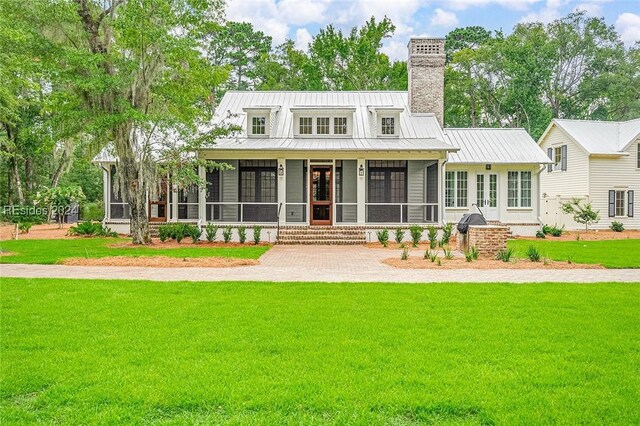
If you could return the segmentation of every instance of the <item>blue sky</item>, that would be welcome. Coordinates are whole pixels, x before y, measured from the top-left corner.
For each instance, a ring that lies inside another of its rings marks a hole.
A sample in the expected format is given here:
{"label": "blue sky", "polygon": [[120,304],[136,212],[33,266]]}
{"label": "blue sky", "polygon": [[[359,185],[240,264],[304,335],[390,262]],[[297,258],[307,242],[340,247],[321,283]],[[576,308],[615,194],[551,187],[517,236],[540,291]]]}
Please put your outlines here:
{"label": "blue sky", "polygon": [[406,59],[406,46],[408,38],[413,35],[444,36],[455,27],[462,26],[479,25],[492,30],[501,29],[508,33],[519,22],[534,21],[549,22],[577,9],[585,10],[591,16],[603,16],[608,24],[615,26],[625,44],[630,45],[640,40],[640,0],[228,0],[227,18],[236,21],[247,21],[274,38],[276,45],[288,38],[294,40],[299,48],[305,49],[312,36],[321,28],[331,23],[336,27],[346,30],[361,24],[372,15],[378,18],[389,16],[397,27],[395,35],[391,39],[385,40],[384,51],[393,59]]}

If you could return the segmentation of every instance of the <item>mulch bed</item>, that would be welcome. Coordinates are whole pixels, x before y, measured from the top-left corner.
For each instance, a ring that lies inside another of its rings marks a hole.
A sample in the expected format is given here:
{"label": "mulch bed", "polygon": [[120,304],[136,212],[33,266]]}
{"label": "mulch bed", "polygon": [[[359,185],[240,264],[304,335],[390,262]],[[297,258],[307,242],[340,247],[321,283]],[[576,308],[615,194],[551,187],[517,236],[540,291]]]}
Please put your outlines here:
{"label": "mulch bed", "polygon": [[446,269],[450,270],[457,269],[559,269],[605,269],[602,265],[586,264],[579,264],[549,260],[545,263],[541,261],[539,262],[532,262],[526,259],[519,259],[509,262],[504,262],[500,260],[482,258],[468,263],[465,258],[458,257],[448,260],[441,257],[441,266],[438,266],[436,262],[431,262],[430,259],[425,259],[415,256],[411,256],[406,260],[402,260],[398,257],[394,258],[390,258],[382,260],[383,263],[396,268],[405,269]]}
{"label": "mulch bed", "polygon": [[616,240],[621,239],[640,239],[640,230],[626,230],[622,232],[616,232],[609,230],[591,230],[589,231],[565,231],[562,236],[558,237],[547,235],[545,239],[537,239],[536,237],[522,236],[515,237],[518,239],[535,240],[542,241],[546,240],[553,241],[576,241],[579,234],[579,240],[582,241]]}
{"label": "mulch bed", "polygon": [[[405,242],[403,248],[401,245],[394,242],[389,242],[386,248],[387,249],[396,250],[400,249],[407,248],[411,250],[423,250],[430,249],[430,244],[427,240],[426,242],[421,242],[417,247],[413,247],[411,242]],[[370,242],[363,245],[368,248],[381,249],[386,249],[380,242]],[[446,247],[453,249],[457,246],[455,237],[452,237],[449,243]]]}
{"label": "mulch bed", "polygon": [[[119,248],[142,248],[146,247],[156,249],[166,249],[179,248],[198,247],[221,248],[234,248],[239,247],[256,246],[252,241],[248,241],[243,244],[236,242],[225,243],[222,241],[209,242],[205,240],[194,244],[190,238],[185,238],[179,243],[174,240],[168,240],[164,242],[154,238],[150,244],[146,245],[136,245],[129,241],[127,242],[121,242],[109,245],[108,247]],[[261,242],[259,246],[271,245],[273,243]]]}
{"label": "mulch bed", "polygon": [[61,264],[76,266],[126,266],[166,268],[185,267],[198,267],[221,268],[258,265],[260,261],[252,259],[229,258],[223,257],[182,258],[163,256],[143,256],[139,257],[119,256],[111,256],[113,257],[95,258],[73,258],[65,259]]}

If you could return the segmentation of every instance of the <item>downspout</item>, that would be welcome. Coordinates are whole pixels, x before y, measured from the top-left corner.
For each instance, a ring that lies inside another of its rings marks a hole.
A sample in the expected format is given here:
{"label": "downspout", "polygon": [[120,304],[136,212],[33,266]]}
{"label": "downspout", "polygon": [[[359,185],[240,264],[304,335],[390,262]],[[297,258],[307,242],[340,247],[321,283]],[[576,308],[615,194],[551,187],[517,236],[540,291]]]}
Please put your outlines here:
{"label": "downspout", "polygon": [[536,212],[538,221],[540,226],[542,226],[543,222],[541,216],[541,194],[540,175],[547,167],[546,165],[542,165],[541,167],[540,165],[540,170],[536,173],[538,177],[537,182],[537,207]]}
{"label": "downspout", "polygon": [[446,223],[445,218],[445,183],[446,185],[445,178],[445,166],[448,161],[446,157],[441,165],[441,188],[440,195],[441,195],[440,199],[441,221],[443,227]]}

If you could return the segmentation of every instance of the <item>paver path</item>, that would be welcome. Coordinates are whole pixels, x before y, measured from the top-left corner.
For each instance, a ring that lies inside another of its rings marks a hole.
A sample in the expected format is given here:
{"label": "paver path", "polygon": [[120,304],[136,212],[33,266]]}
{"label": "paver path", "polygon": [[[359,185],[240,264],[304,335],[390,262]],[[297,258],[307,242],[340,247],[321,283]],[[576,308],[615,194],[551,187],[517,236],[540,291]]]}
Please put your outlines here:
{"label": "paver path", "polygon": [[48,265],[0,264],[0,277],[120,279],[138,279],[164,281],[308,281],[345,282],[513,282],[598,282],[603,281],[640,282],[640,269],[582,270],[578,269],[545,271],[535,270],[424,270],[397,269],[383,264],[379,260],[396,255],[396,251],[392,251],[355,246],[275,246],[260,258],[261,265],[230,268],[155,268],[133,267],[100,267]]}

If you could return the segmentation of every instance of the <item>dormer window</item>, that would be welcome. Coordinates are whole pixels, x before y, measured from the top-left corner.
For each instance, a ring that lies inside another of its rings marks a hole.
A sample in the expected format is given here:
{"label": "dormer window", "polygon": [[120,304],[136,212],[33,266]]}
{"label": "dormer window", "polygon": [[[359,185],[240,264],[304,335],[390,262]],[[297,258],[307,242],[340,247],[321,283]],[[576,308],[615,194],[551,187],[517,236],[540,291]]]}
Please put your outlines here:
{"label": "dormer window", "polygon": [[255,116],[253,117],[252,118],[252,123],[251,130],[253,135],[265,135],[266,133],[266,117],[264,116]]}
{"label": "dormer window", "polygon": [[337,135],[346,135],[347,133],[347,117],[334,117],[334,134]]}
{"label": "dormer window", "polygon": [[313,133],[313,118],[311,117],[300,117],[300,121],[299,134],[304,135],[312,135]]}
{"label": "dormer window", "polygon": [[383,117],[381,120],[381,133],[382,135],[391,136],[395,135],[395,118],[393,117]]}
{"label": "dormer window", "polygon": [[329,117],[317,117],[316,124],[317,122],[317,127],[316,134],[321,135],[327,135],[329,134],[330,126],[330,121]]}

